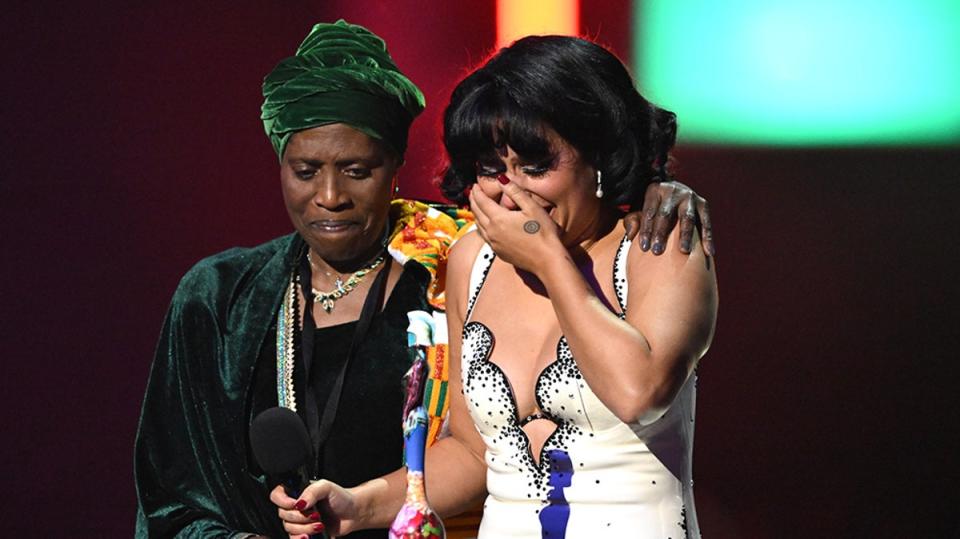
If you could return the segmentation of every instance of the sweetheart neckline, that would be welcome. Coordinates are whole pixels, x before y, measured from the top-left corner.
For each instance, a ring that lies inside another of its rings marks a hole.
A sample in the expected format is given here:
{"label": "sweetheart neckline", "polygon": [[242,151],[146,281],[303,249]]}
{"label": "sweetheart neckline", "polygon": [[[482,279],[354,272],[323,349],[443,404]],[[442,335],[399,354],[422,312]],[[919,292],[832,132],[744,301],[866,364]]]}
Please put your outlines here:
{"label": "sweetheart neckline", "polygon": [[[512,381],[498,364],[490,360],[492,353],[496,346],[496,339],[494,334],[490,328],[483,323],[475,320],[472,320],[464,326],[464,330],[471,325],[475,324],[481,327],[489,336],[491,340],[491,344],[488,353],[484,355],[483,361],[495,367],[502,375],[510,391],[514,406],[514,415],[518,422],[520,421],[519,412],[519,408],[514,393]],[[561,335],[558,339],[555,351],[554,359],[542,368],[535,378],[534,389],[534,399],[538,408],[542,413],[543,407],[537,394],[537,390],[540,386],[541,379],[546,372],[560,361],[560,350],[565,340],[565,336]]]}
{"label": "sweetheart neckline", "polygon": [[[543,418],[552,422],[555,426],[554,430],[545,438],[539,452],[539,459],[534,459],[529,436],[520,424],[521,418],[513,384],[510,379],[500,366],[489,359],[496,345],[496,339],[492,330],[482,322],[473,320],[464,325],[464,334],[470,325],[475,324],[481,328],[490,339],[490,347],[483,356],[482,361],[492,367],[498,372],[506,387],[510,400],[514,422],[513,427],[523,435],[525,442],[525,452],[538,470],[543,471],[544,455],[549,443],[560,431],[562,425],[552,418]],[[538,373],[534,387],[534,400],[541,413],[544,409],[537,392],[544,373],[560,361],[560,348],[566,337],[562,335],[558,340],[555,358]]]}

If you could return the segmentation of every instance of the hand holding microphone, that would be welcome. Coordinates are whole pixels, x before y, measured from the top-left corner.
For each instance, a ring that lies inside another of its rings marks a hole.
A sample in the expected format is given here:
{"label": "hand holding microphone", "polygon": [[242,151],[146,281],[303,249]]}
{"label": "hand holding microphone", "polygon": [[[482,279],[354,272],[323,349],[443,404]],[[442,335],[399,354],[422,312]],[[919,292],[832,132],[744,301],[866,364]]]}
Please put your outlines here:
{"label": "hand holding microphone", "polygon": [[250,434],[251,444],[255,458],[270,480],[279,485],[271,492],[270,500],[279,507],[279,515],[287,532],[293,536],[309,535],[326,538],[325,531],[329,528],[330,533],[337,534],[345,533],[341,517],[351,511],[352,497],[342,488],[328,481],[311,481],[314,458],[309,435],[303,422],[295,412],[285,408],[276,407],[264,411],[255,418],[251,425]]}

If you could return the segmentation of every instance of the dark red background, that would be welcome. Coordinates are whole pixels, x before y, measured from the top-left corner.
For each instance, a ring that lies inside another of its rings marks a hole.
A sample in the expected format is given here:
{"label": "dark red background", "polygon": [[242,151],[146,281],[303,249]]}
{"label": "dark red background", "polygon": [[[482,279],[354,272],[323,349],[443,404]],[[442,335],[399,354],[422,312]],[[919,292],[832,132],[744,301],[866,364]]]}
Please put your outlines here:
{"label": "dark red background", "polygon": [[[52,534],[74,537],[123,537],[131,535],[136,504],[132,478],[132,445],[142,392],[162,316],[179,277],[199,258],[233,245],[253,245],[290,230],[279,194],[277,164],[258,119],[260,81],[279,59],[292,53],[313,22],[341,17],[367,25],[386,39],[397,62],[427,93],[428,110],[415,124],[401,193],[437,199],[431,183],[439,162],[438,113],[457,78],[488,53],[494,38],[493,1],[350,1],[119,4],[112,6],[23,4],[3,10],[0,190],[3,263],[0,330],[6,356],[0,378],[3,441],[0,459],[6,489],[0,521],[7,536]],[[957,336],[955,313],[960,152],[955,148],[920,148],[789,150],[687,147],[677,148],[679,175],[711,200],[719,243],[720,315],[714,346],[702,363],[695,462],[698,506],[707,537],[944,537],[959,531],[951,496],[958,488]],[[629,2],[585,2],[583,28],[625,54],[629,51]]]}

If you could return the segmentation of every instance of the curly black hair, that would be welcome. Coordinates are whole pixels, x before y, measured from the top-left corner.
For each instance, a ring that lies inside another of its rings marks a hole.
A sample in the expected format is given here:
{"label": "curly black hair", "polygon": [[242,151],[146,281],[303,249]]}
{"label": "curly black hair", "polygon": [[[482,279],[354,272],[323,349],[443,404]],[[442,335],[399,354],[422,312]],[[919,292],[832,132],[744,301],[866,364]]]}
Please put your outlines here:
{"label": "curly black hair", "polygon": [[676,138],[676,116],[672,112],[656,107],[639,94],[628,72],[620,60],[602,46],[584,39],[564,36],[532,36],[521,39],[501,50],[457,85],[444,114],[444,143],[449,161],[440,184],[441,191],[450,200],[462,204],[466,201],[465,190],[476,181],[478,159],[508,145],[519,155],[532,161],[549,156],[551,149],[543,129],[551,128],[578,151],[582,158],[602,173],[604,200],[618,206],[638,207],[649,182],[668,179],[667,163]]}

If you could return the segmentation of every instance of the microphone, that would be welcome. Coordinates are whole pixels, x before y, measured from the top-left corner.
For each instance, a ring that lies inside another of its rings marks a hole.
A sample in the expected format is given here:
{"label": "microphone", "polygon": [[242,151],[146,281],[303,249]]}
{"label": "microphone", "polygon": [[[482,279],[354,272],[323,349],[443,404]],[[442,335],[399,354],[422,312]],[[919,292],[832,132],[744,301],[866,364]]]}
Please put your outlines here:
{"label": "microphone", "polygon": [[288,408],[275,407],[262,411],[252,422],[250,428],[250,442],[255,459],[271,480],[282,485],[290,497],[297,498],[310,481],[312,468],[315,461],[311,441],[305,425],[298,415]]}

